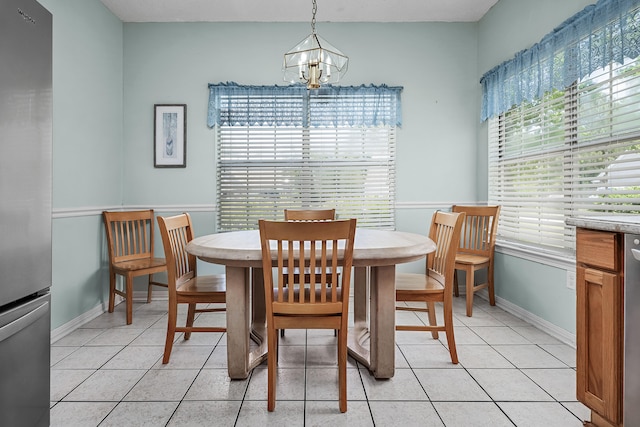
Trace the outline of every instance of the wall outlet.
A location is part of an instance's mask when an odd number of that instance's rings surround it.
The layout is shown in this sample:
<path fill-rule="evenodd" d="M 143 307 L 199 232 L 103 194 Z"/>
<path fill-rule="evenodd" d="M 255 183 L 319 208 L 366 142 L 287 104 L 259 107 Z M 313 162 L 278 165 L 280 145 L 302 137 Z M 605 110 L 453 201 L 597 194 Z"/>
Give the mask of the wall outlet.
<path fill-rule="evenodd" d="M 576 286 L 576 274 L 575 270 L 567 270 L 566 273 L 566 284 L 567 288 L 574 290 L 575 290 Z"/>

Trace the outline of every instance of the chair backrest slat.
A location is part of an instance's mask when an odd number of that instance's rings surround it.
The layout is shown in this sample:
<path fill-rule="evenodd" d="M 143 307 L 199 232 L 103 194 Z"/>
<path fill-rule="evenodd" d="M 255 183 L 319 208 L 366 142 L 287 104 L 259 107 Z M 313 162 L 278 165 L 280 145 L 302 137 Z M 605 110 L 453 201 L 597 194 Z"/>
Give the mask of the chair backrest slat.
<path fill-rule="evenodd" d="M 448 288 L 453 282 L 453 276 L 455 268 L 455 255 L 458 250 L 457 242 L 459 241 L 465 217 L 465 213 L 449 213 L 438 211 L 433 215 L 429 233 L 429 237 L 436 243 L 436 250 L 427 256 L 427 268 L 429 275 L 435 278 Z"/>
<path fill-rule="evenodd" d="M 259 220 L 267 307 L 267 312 L 294 313 L 298 312 L 324 314 L 331 313 L 340 314 L 343 306 L 348 303 L 349 284 L 351 279 L 352 254 L 355 235 L 356 219 L 350 220 L 318 222 L 267 221 Z M 296 267 L 303 271 L 315 272 L 320 265 L 321 274 L 311 274 L 308 283 L 296 283 L 292 274 L 287 274 L 288 282 L 284 283 L 284 269 L 291 271 Z M 274 301 L 279 304 L 277 308 L 272 307 Z"/>
<path fill-rule="evenodd" d="M 103 216 L 109 249 L 109 255 L 112 263 L 150 258 L 154 257 L 153 250 L 154 214 L 153 210 L 142 210 L 138 211 L 127 211 L 115 212 L 107 211 L 103 212 Z"/>
<path fill-rule="evenodd" d="M 495 239 L 498 223 L 500 210 L 500 206 L 470 206 L 454 205 L 451 212 L 461 212 L 465 213 L 466 217 L 461 233 L 459 244 L 459 253 L 465 253 L 477 255 L 489 256 L 493 253 L 495 246 Z"/>
<path fill-rule="evenodd" d="M 197 266 L 196 257 L 188 253 L 186 249 L 187 245 L 193 238 L 193 230 L 190 215 L 186 213 L 170 217 L 158 217 L 158 224 L 162 238 L 164 251 L 167 264 L 169 292 L 176 292 L 176 286 L 188 281 L 197 276 Z"/>

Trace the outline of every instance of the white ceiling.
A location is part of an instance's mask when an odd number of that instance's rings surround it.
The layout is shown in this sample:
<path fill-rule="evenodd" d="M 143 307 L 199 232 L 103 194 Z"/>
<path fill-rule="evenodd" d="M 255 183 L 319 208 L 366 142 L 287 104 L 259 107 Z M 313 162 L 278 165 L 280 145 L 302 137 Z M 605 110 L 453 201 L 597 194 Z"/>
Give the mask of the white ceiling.
<path fill-rule="evenodd" d="M 101 0 L 103 4 L 124 22 L 309 22 L 311 18 L 312 0 Z M 316 20 L 322 22 L 475 22 L 481 19 L 484 15 L 498 0 L 318 0 Z"/>

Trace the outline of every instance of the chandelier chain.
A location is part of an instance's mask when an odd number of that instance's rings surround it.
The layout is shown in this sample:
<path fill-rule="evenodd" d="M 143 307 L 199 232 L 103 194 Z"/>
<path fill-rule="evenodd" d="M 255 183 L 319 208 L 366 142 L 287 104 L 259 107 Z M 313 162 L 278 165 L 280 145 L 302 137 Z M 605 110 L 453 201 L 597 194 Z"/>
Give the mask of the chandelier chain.
<path fill-rule="evenodd" d="M 316 0 L 313 0 L 312 5 L 312 18 L 311 22 L 312 34 L 316 35 L 315 26 L 316 20 L 317 4 Z"/>

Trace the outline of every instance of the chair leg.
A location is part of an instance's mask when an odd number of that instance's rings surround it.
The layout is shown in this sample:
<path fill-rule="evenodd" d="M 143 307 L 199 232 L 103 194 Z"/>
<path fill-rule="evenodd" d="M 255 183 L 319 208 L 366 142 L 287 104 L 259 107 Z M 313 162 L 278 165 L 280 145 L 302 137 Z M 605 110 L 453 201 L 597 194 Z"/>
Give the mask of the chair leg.
<path fill-rule="evenodd" d="M 488 278 L 488 289 L 489 295 L 490 305 L 495 306 L 496 302 L 495 301 L 494 277 L 494 267 L 492 259 L 489 264 L 489 266 L 487 270 Z"/>
<path fill-rule="evenodd" d="M 435 302 L 431 301 L 426 302 L 426 303 L 428 311 L 428 315 L 429 323 L 430 326 L 437 326 L 435 307 Z M 439 335 L 437 330 L 432 330 L 432 335 L 433 339 L 438 339 Z"/>
<path fill-rule="evenodd" d="M 187 315 L 186 326 L 189 328 L 193 327 L 195 316 L 196 303 L 190 303 L 188 306 L 188 311 Z M 186 340 L 190 339 L 191 333 L 190 331 L 184 333 L 184 339 Z"/>
<path fill-rule="evenodd" d="M 456 268 L 455 270 L 454 268 L 454 294 L 456 297 L 460 297 L 459 296 L 458 277 Z"/>
<path fill-rule="evenodd" d="M 109 300 L 109 305 L 108 310 L 111 314 L 114 310 L 115 300 L 116 278 L 116 274 L 112 272 L 110 272 L 110 279 Z"/>
<path fill-rule="evenodd" d="M 343 413 L 347 411 L 347 369 L 346 371 L 347 360 L 346 330 L 340 329 L 338 332 L 338 362 L 339 384 L 339 404 L 340 412 Z"/>
<path fill-rule="evenodd" d="M 148 288 L 147 303 L 150 303 L 152 299 L 152 283 L 151 285 L 152 279 L 152 275 L 148 275 Z"/>
<path fill-rule="evenodd" d="M 277 357 L 276 350 L 277 331 L 273 327 L 269 327 L 269 330 L 267 331 L 268 347 L 267 363 L 268 367 L 268 411 L 271 412 L 275 410 L 276 384 L 276 371 L 277 367 L 276 363 Z"/>
<path fill-rule="evenodd" d="M 164 353 L 163 358 L 163 364 L 167 364 L 169 361 L 174 339 L 175 339 L 175 332 L 177 320 L 177 304 L 170 300 L 169 303 L 168 317 L 167 330 Z"/>
<path fill-rule="evenodd" d="M 128 325 L 132 323 L 133 299 L 133 276 L 127 275 L 126 280 L 126 285 L 125 283 L 126 289 L 126 324 Z"/>
<path fill-rule="evenodd" d="M 453 319 L 452 312 L 453 312 L 451 302 L 446 301 L 443 303 L 444 307 L 444 315 L 445 331 L 450 354 L 451 358 L 453 364 L 458 364 L 458 359 L 456 346 L 455 342 L 454 331 Z"/>
<path fill-rule="evenodd" d="M 467 317 L 472 317 L 473 306 L 474 290 L 474 274 L 473 269 L 470 268 L 465 271 L 466 281 L 466 313 Z"/>

